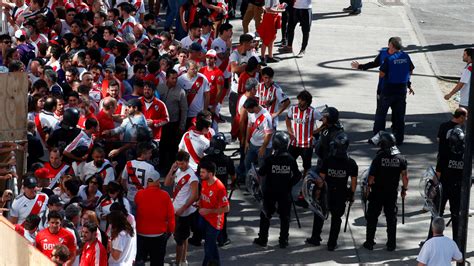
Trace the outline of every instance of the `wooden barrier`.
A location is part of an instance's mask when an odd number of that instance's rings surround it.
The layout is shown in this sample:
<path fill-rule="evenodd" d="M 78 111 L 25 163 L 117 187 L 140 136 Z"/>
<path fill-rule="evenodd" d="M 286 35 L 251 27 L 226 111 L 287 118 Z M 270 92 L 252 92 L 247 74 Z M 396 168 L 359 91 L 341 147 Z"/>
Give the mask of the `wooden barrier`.
<path fill-rule="evenodd" d="M 2 216 L 0 216 L 0 233 L 1 237 L 0 246 L 0 265 L 22 265 L 26 266 L 30 265 L 41 266 L 54 266 L 55 264 L 48 258 L 42 253 L 34 247 L 23 237 L 16 232 L 15 233 L 14 227 L 9 221 Z"/>
<path fill-rule="evenodd" d="M 28 79 L 26 73 L 10 73 L 8 74 L 0 74 L 0 141 L 17 141 L 26 140 L 27 119 L 27 109 Z"/>

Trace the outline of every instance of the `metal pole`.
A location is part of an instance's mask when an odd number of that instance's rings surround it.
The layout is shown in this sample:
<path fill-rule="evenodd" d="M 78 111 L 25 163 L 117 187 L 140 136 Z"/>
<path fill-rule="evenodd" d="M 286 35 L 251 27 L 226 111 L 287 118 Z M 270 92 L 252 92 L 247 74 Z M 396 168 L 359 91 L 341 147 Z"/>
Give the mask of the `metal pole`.
<path fill-rule="evenodd" d="M 459 219 L 458 230 L 457 243 L 462 254 L 465 259 L 466 251 L 467 240 L 468 230 L 468 217 L 470 198 L 471 185 L 472 165 L 472 148 L 473 142 L 472 142 L 474 131 L 474 119 L 472 110 L 474 110 L 472 106 L 474 103 L 474 84 L 472 81 L 472 75 L 471 73 L 470 86 L 469 97 L 468 116 L 466 130 L 466 143 L 464 156 L 464 160 L 463 177 L 461 187 L 461 191 L 460 214 Z M 463 262 L 456 264 L 459 265 L 465 265 L 464 259 Z"/>

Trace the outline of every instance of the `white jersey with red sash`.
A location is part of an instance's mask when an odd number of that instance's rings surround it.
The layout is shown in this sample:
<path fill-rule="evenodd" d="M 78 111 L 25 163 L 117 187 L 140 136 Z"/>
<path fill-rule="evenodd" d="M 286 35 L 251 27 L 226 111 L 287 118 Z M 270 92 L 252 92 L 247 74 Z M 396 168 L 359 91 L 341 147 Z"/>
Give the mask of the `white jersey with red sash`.
<path fill-rule="evenodd" d="M 36 127 L 36 131 L 39 138 L 43 147 L 44 154 L 42 158 L 41 159 L 46 162 L 49 158 L 49 152 L 46 144 L 47 136 L 49 135 L 55 130 L 59 123 L 59 120 L 55 118 L 53 113 L 52 112 L 48 112 L 43 110 L 35 116 L 35 120 L 34 120 Z"/>
<path fill-rule="evenodd" d="M 89 153 L 92 148 L 93 144 L 93 140 L 91 136 L 89 136 L 83 131 L 81 131 L 72 142 L 68 145 L 66 147 L 64 151 L 71 152 L 72 152 L 77 148 L 82 146 L 87 147 Z"/>
<path fill-rule="evenodd" d="M 133 29 L 136 24 L 137 24 L 135 18 L 132 16 L 130 16 L 130 17 L 124 20 L 121 26 L 118 31 L 121 36 L 123 36 L 128 33 L 133 33 Z"/>
<path fill-rule="evenodd" d="M 181 46 L 186 49 L 189 49 L 192 44 L 193 43 L 195 42 L 201 44 L 202 48 L 206 51 L 207 51 L 206 46 L 206 38 L 205 40 L 202 36 L 198 38 L 194 39 L 192 39 L 189 35 L 180 40 Z"/>
<path fill-rule="evenodd" d="M 226 79 L 231 77 L 231 73 L 228 69 L 229 62 L 229 58 L 227 55 L 223 60 L 218 57 L 217 56 L 216 62 L 216 66 L 223 72 L 225 80 Z M 226 53 L 227 49 L 230 49 L 225 41 L 219 37 L 212 42 L 211 47 L 211 48 L 215 50 L 217 54 L 222 54 Z"/>
<path fill-rule="evenodd" d="M 59 167 L 55 168 L 48 162 L 45 162 L 44 165 L 45 168 L 49 170 L 49 174 L 52 175 L 54 175 L 54 177 L 51 181 L 49 186 L 47 186 L 51 189 L 53 189 L 59 181 L 61 177 L 62 176 L 66 174 L 70 168 L 71 167 L 67 164 L 63 162 Z"/>
<path fill-rule="evenodd" d="M 210 91 L 209 83 L 206 77 L 202 73 L 198 73 L 195 77 L 191 78 L 186 74 L 180 76 L 177 81 L 177 87 L 182 89 L 186 92 L 187 98 L 188 107 L 188 112 L 187 116 L 188 118 L 192 117 L 196 117 L 199 112 L 203 110 L 205 98 L 204 93 Z"/>
<path fill-rule="evenodd" d="M 160 179 L 160 174 L 155 170 L 154 166 L 145 161 L 137 160 L 133 160 L 127 162 L 125 167 L 122 173 L 122 180 L 125 180 L 127 185 L 127 199 L 133 203 L 135 196 L 139 189 L 140 190 L 146 188 L 149 181 L 154 182 Z"/>
<path fill-rule="evenodd" d="M 110 208 L 113 203 L 118 202 L 123 203 L 123 204 L 128 212 L 129 213 L 131 213 L 131 207 L 129 202 L 127 198 L 123 198 L 119 199 L 117 198 L 113 199 L 107 196 L 102 198 L 95 210 L 97 214 L 98 218 L 105 217 L 110 213 Z M 107 228 L 107 220 L 105 219 L 100 219 L 100 229 L 105 232 Z"/>
<path fill-rule="evenodd" d="M 210 139 L 200 132 L 195 130 L 189 130 L 184 134 L 178 147 L 180 150 L 184 150 L 190 154 L 189 166 L 195 171 L 196 171 L 201 158 L 204 157 L 204 151 L 209 147 L 210 143 Z"/>
<path fill-rule="evenodd" d="M 249 136 L 251 144 L 255 146 L 259 147 L 263 145 L 264 139 L 266 134 L 272 134 L 273 132 L 272 118 L 269 112 L 266 109 L 262 108 L 258 113 L 248 113 L 248 128 L 250 128 Z M 271 139 L 267 147 L 267 148 L 271 148 L 272 146 Z"/>
<path fill-rule="evenodd" d="M 244 141 L 246 140 L 242 140 L 242 133 L 244 133 L 245 132 L 240 132 L 239 123 L 240 125 L 241 116 L 240 111 L 243 106 L 244 102 L 249 98 L 244 94 L 241 94 L 237 102 L 236 110 L 236 114 L 234 118 L 232 123 L 231 134 L 233 138 L 239 138 L 240 141 Z"/>
<path fill-rule="evenodd" d="M 110 182 L 115 180 L 115 172 L 113 167 L 109 160 L 105 159 L 101 166 L 97 166 L 94 161 L 92 161 L 85 163 L 82 169 L 81 175 L 81 179 L 85 182 L 92 176 L 96 174 L 100 175 L 103 181 L 103 184 L 106 185 Z"/>
<path fill-rule="evenodd" d="M 309 107 L 302 111 L 297 105 L 292 105 L 288 110 L 287 116 L 291 123 L 291 127 L 294 133 L 295 138 L 291 140 L 291 145 L 297 147 L 304 148 L 308 148 L 312 147 L 313 143 L 313 132 L 315 128 L 316 124 L 318 120 L 321 116 L 313 107 Z"/>
<path fill-rule="evenodd" d="M 12 204 L 10 211 L 10 216 L 19 218 L 17 224 L 23 224 L 28 215 L 32 214 L 39 215 L 41 218 L 47 208 L 48 196 L 43 193 L 37 193 L 34 199 L 29 199 L 23 194 L 21 194 L 15 198 Z"/>
<path fill-rule="evenodd" d="M 184 206 L 192 194 L 191 187 L 191 182 L 198 182 L 199 180 L 192 168 L 188 167 L 185 171 L 178 169 L 175 174 L 175 178 L 174 182 L 175 184 L 173 192 L 173 204 L 175 211 Z M 180 216 L 184 217 L 189 215 L 195 212 L 196 208 L 193 206 L 191 206 L 183 212 Z"/>

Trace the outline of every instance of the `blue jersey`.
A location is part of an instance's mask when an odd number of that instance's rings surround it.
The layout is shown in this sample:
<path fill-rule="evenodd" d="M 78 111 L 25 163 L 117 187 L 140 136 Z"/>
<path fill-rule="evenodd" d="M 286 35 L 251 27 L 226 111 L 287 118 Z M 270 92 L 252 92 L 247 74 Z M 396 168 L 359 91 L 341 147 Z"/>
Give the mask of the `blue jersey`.
<path fill-rule="evenodd" d="M 409 56 L 404 51 L 399 51 L 387 57 L 380 68 L 381 72 L 385 73 L 381 94 L 388 95 L 405 95 L 411 72 L 414 68 L 413 64 Z"/>
<path fill-rule="evenodd" d="M 382 65 L 387 57 L 391 56 L 390 55 L 388 51 L 388 48 L 382 48 L 379 52 L 378 58 L 380 65 Z M 379 82 L 377 88 L 377 94 L 380 94 L 382 90 L 384 82 L 383 84 L 383 78 L 379 78 Z"/>

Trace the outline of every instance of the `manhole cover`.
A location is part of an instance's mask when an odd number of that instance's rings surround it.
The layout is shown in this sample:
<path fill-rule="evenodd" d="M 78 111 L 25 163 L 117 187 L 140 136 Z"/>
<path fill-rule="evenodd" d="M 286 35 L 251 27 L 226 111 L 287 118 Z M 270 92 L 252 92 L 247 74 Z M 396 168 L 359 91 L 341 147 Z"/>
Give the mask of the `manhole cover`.
<path fill-rule="evenodd" d="M 378 0 L 380 4 L 388 6 L 403 6 L 403 2 L 402 4 L 401 0 Z"/>

